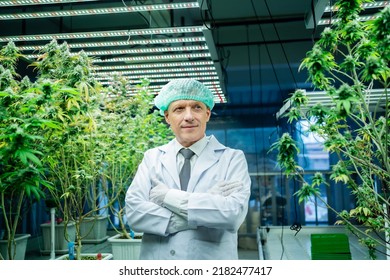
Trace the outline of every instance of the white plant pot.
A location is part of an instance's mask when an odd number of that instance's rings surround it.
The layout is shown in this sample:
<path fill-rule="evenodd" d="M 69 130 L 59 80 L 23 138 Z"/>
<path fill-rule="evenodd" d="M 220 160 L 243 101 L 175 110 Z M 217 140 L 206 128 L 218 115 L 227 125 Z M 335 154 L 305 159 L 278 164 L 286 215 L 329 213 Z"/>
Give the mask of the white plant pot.
<path fill-rule="evenodd" d="M 76 232 L 75 223 L 72 222 L 67 225 L 66 231 L 68 235 L 68 241 L 65 237 L 65 223 L 55 224 L 55 253 L 63 254 L 68 252 L 68 242 L 70 241 L 74 242 L 75 240 Z M 46 254 L 51 252 L 51 224 L 49 223 L 39 225 L 41 226 L 43 242 L 43 247 L 40 253 Z"/>
<path fill-rule="evenodd" d="M 114 260 L 137 260 L 139 259 L 142 240 L 141 238 L 137 239 L 124 239 L 120 238 L 121 234 L 116 234 L 118 235 L 113 236 L 108 239 L 108 241 L 111 245 L 113 257 Z M 138 235 L 142 237 L 142 234 L 138 234 Z"/>
<path fill-rule="evenodd" d="M 102 260 L 109 260 L 113 259 L 113 255 L 110 253 L 102 253 Z M 69 260 L 69 254 L 65 254 L 56 258 L 56 260 Z M 86 256 L 92 256 L 96 257 L 97 253 L 83 253 L 82 252 L 81 257 Z"/>
<path fill-rule="evenodd" d="M 14 254 L 16 249 L 16 253 L 14 259 L 15 260 L 24 260 L 27 247 L 28 238 L 32 235 L 28 234 L 17 234 L 16 233 L 15 238 L 16 247 L 12 246 L 11 253 Z M 7 245 L 8 241 L 6 240 L 0 240 L 0 252 L 3 257 L 5 260 L 9 260 L 9 258 L 7 250 Z"/>
<path fill-rule="evenodd" d="M 82 237 L 82 243 L 101 243 L 107 240 L 108 238 L 107 232 L 108 220 L 108 216 L 97 216 L 93 217 L 90 217 L 84 218 L 82 223 L 80 225 L 80 233 Z"/>

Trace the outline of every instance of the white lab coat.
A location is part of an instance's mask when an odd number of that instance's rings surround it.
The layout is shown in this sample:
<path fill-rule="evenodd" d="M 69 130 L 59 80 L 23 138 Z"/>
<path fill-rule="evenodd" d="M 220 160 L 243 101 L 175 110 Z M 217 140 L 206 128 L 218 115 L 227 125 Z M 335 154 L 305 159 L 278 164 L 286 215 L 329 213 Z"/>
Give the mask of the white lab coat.
<path fill-rule="evenodd" d="M 237 259 L 237 230 L 243 222 L 247 214 L 251 183 L 245 157 L 242 151 L 226 147 L 217 141 L 215 137 L 211 136 L 209 142 L 198 158 L 192 169 L 187 191 L 191 194 L 188 200 L 188 221 L 192 226 L 196 226 L 196 230 L 187 230 L 168 235 L 166 232 L 171 215 L 171 211 L 149 201 L 149 193 L 152 186 L 151 181 L 152 174 L 156 174 L 170 188 L 180 190 L 180 185 L 173 140 L 167 144 L 150 150 L 146 152 L 133 181 L 126 194 L 126 217 L 129 225 L 135 232 L 144 232 L 141 249 L 141 259 L 212 259 L 216 260 L 229 259 Z M 210 188 L 220 181 L 238 181 L 242 182 L 244 187 L 238 192 L 234 193 L 227 197 L 206 193 Z"/>

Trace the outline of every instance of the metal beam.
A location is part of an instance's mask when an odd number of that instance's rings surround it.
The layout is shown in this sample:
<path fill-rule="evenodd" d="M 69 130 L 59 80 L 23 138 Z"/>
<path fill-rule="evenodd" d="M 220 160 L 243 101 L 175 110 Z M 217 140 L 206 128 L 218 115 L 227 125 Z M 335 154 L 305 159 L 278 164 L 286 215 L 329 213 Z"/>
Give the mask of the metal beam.
<path fill-rule="evenodd" d="M 329 0 L 314 0 L 311 8 L 310 12 L 307 13 L 305 17 L 305 25 L 307 29 L 312 29 L 316 26 L 317 26 L 325 11 L 325 9 L 329 3 Z M 315 20 L 315 25 L 314 23 Z"/>

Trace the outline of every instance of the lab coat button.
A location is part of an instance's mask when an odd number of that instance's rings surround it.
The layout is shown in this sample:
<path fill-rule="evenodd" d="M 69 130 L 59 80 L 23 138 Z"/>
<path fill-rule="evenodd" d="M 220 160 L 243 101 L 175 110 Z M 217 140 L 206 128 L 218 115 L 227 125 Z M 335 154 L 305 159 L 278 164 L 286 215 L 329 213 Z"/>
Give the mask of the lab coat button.
<path fill-rule="evenodd" d="M 175 250 L 171 250 L 170 253 L 173 257 L 175 254 Z"/>

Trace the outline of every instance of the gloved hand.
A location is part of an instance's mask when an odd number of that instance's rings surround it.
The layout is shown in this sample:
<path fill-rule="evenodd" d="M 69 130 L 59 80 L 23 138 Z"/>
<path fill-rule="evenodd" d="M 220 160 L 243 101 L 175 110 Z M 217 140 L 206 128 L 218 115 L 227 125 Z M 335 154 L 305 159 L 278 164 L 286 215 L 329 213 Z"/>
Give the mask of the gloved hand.
<path fill-rule="evenodd" d="M 208 193 L 219 195 L 226 197 L 235 192 L 239 191 L 243 186 L 243 185 L 241 182 L 237 181 L 227 181 L 229 182 L 224 181 L 218 183 L 209 190 Z"/>
<path fill-rule="evenodd" d="M 154 203 L 159 205 L 162 206 L 164 200 L 167 193 L 170 189 L 164 184 L 160 181 L 154 178 L 152 178 L 152 187 L 149 194 L 149 200 Z"/>
<path fill-rule="evenodd" d="M 181 231 L 192 229 L 196 229 L 196 227 L 192 227 L 188 225 L 188 220 L 183 217 L 173 212 L 169 222 L 167 231 L 168 231 L 169 234 L 175 233 Z"/>

